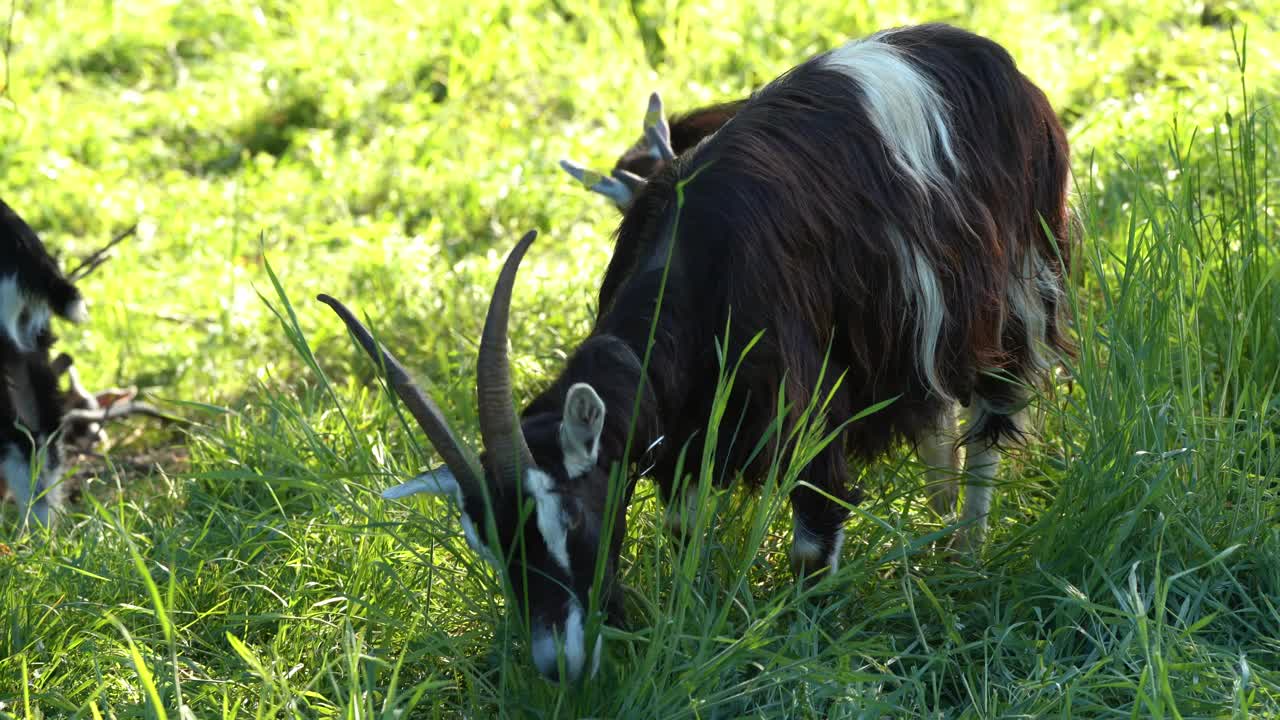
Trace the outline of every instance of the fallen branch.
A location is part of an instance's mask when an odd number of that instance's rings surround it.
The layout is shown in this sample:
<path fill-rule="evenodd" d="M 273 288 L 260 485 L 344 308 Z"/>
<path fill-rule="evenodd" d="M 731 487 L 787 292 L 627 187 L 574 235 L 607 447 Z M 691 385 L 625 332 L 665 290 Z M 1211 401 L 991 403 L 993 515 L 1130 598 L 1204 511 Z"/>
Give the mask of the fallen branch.
<path fill-rule="evenodd" d="M 68 279 L 73 283 L 79 282 L 90 274 L 105 262 L 109 257 L 108 252 L 124 240 L 136 234 L 139 225 L 135 223 L 115 237 L 103 247 L 85 257 L 78 266 L 67 274 Z"/>
<path fill-rule="evenodd" d="M 63 423 L 80 422 L 92 422 L 103 423 L 133 415 L 140 415 L 175 423 L 184 423 L 189 422 L 183 418 L 167 414 L 146 402 L 129 400 L 99 409 L 75 409 L 66 411 L 63 415 Z"/>

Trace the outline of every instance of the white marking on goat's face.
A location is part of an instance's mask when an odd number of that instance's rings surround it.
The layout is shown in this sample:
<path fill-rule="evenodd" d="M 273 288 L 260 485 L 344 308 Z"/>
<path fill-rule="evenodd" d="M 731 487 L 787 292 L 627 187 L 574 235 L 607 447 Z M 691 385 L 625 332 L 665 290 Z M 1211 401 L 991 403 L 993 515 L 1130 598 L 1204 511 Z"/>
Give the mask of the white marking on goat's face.
<path fill-rule="evenodd" d="M 846 75 L 857 83 L 866 101 L 866 109 L 882 140 L 904 172 L 922 189 L 945 186 L 946 181 L 942 169 L 942 158 L 957 167 L 957 162 L 951 146 L 950 131 L 946 120 L 947 104 L 928 77 L 915 67 L 899 49 L 885 42 L 883 33 L 845 44 L 824 56 L 823 65 Z M 944 157 L 939 159 L 939 148 Z"/>
<path fill-rule="evenodd" d="M 48 328 L 52 311 L 42 297 L 33 297 L 20 288 L 16 274 L 0 278 L 0 329 L 11 338 L 15 345 L 21 350 L 26 351 L 34 348 L 40 335 Z"/>
<path fill-rule="evenodd" d="M 586 662 L 584 613 L 582 607 L 576 599 L 570 599 L 569 610 L 564 623 L 563 631 L 551 625 L 535 625 L 532 631 L 532 653 L 535 665 L 541 674 L 552 680 L 559 679 L 559 655 L 562 647 L 567 679 L 571 682 L 576 681 L 581 675 Z M 601 658 L 603 640 L 602 636 L 597 636 L 592 655 L 589 673 L 593 677 L 598 670 Z"/>
<path fill-rule="evenodd" d="M 569 519 L 562 505 L 562 498 L 554 487 L 555 481 L 544 472 L 535 468 L 526 471 L 525 490 L 535 501 L 536 526 L 551 556 L 565 573 L 571 573 L 567 544 L 568 543 Z"/>
<path fill-rule="evenodd" d="M 0 329 L 21 349 L 29 349 L 29 345 L 25 342 L 19 327 L 19 319 L 27 303 L 27 299 L 19 287 L 16 275 L 0 277 Z"/>
<path fill-rule="evenodd" d="M 34 348 L 40 335 L 49 327 L 51 315 L 49 307 L 44 302 L 30 302 L 27 307 L 25 322 L 21 324 L 20 331 L 23 335 L 24 340 L 28 347 Z"/>
<path fill-rule="evenodd" d="M 559 439 L 566 473 L 569 478 L 578 478 L 596 466 L 606 410 L 604 403 L 591 386 L 585 383 L 577 383 L 567 391 L 563 416 L 559 431 Z"/>

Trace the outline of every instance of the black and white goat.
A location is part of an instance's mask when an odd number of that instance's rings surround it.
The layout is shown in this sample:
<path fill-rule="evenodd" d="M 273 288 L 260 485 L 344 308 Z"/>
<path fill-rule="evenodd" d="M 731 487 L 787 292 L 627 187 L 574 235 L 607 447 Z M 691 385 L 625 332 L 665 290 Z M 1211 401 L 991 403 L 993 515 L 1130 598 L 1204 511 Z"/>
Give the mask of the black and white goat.
<path fill-rule="evenodd" d="M 390 380 L 446 463 L 384 494 L 387 498 L 432 491 L 457 500 L 468 544 L 504 567 L 531 627 L 533 660 L 544 676 L 576 678 L 599 663 L 600 641 L 587 639 L 584 622 L 599 552 L 604 551 L 604 608 L 618 607 L 613 582 L 634 479 L 626 482 L 615 517 L 605 517 L 611 467 L 631 468 L 659 437 L 652 474 L 666 502 L 672 503 L 677 455 L 699 458 L 718 373 L 716 342 L 733 358 L 762 332 L 738 373 L 728 417 L 745 418 L 740 437 L 767 437 L 783 391 L 794 421 L 813 396 L 831 397 L 823 423 L 837 429 L 862 408 L 894 399 L 874 416 L 851 425 L 803 471 L 807 482 L 793 490 L 793 566 L 801 576 L 838 566 L 851 490 L 848 457 L 867 463 L 899 440 L 914 442 L 942 479 L 954 477 L 958 442 L 968 450 L 964 520 L 976 540 L 987 516 L 1000 443 L 1022 438 L 1018 415 L 1036 385 L 1047 383 L 1056 356 L 1071 351 L 1062 320 L 1068 255 L 1068 150 L 1063 129 L 1042 92 L 1019 72 L 1006 50 L 986 39 L 944 25 L 888 30 L 812 58 L 754 94 L 716 134 L 679 157 L 666 147 L 667 167 L 637 186 L 599 292 L 599 314 L 590 335 L 570 356 L 561 374 L 519 414 L 513 400 L 507 349 L 507 319 L 516 270 L 535 234 L 525 235 L 508 257 L 494 291 L 479 349 L 477 383 L 480 429 L 487 451 L 478 457 L 457 439 L 437 408 L 341 304 L 324 295 L 368 352 L 387 368 Z M 714 448 L 724 479 L 758 477 L 746 455 L 753 442 Z M 967 407 L 968 431 L 957 438 L 956 410 Z M 520 512 L 527 502 L 534 516 L 522 524 Z"/>
<path fill-rule="evenodd" d="M 62 400 L 55 371 L 50 362 L 49 349 L 53 341 L 49 323 L 53 313 L 69 320 L 82 321 L 86 315 L 83 299 L 73 283 L 65 277 L 34 231 L 6 204 L 0 201 L 0 391 L 0 481 L 16 500 L 24 521 L 30 516 L 47 526 L 53 510 L 60 506 L 63 490 L 61 485 L 62 455 L 57 434 L 63 420 Z"/>

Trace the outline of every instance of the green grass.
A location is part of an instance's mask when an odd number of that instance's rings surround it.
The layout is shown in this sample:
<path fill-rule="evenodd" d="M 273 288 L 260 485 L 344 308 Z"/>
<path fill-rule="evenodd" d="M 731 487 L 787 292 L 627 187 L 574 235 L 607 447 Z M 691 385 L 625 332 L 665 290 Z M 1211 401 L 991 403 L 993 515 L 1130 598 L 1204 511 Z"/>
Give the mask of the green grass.
<path fill-rule="evenodd" d="M 1014 8 L 956 3 L 587 3 L 228 1 L 216 4 L 45 0 L 15 5 L 0 124 L 2 194 L 66 257 L 84 254 L 136 220 L 142 231 L 83 286 L 94 306 L 90 325 L 59 328 L 91 386 L 136 383 L 201 423 L 185 433 L 124 433 L 55 534 L 20 538 L 8 507 L 0 534 L 0 716 L 35 717 L 1043 717 L 1266 717 L 1280 715 L 1280 274 L 1280 125 L 1271 106 L 1280 94 L 1278 2 L 1024 3 Z M 435 459 L 381 390 L 373 370 L 315 294 L 329 291 L 369 317 L 471 439 L 475 433 L 472 366 L 485 304 L 500 261 L 522 230 L 542 230 L 518 281 L 513 318 L 517 393 L 524 399 L 552 377 L 567 351 L 587 331 L 616 213 L 563 178 L 554 161 L 570 155 L 603 167 L 637 135 L 646 95 L 658 88 L 674 109 L 739 96 L 814 52 L 892 23 L 950 20 L 1000 40 L 1049 95 L 1070 128 L 1084 240 L 1073 283 L 1080 354 L 1070 387 L 1040 403 L 1041 442 L 1018 454 L 1002 475 L 990 541 L 978 562 L 936 550 L 944 525 L 924 510 L 923 471 L 905 451 L 864 470 L 868 501 L 857 509 L 840 573 L 806 594 L 790 582 L 785 494 L 708 496 L 695 540 L 681 549 L 666 535 L 650 483 L 640 483 L 622 568 L 634 627 L 610 630 L 599 679 L 566 689 L 538 680 L 516 627 L 506 621 L 500 582 L 469 553 L 446 505 L 433 499 L 385 506 L 375 493 Z M 138 457 L 176 446 L 160 469 L 140 472 Z M 778 485 L 795 482 L 794 462 L 775 462 Z"/>

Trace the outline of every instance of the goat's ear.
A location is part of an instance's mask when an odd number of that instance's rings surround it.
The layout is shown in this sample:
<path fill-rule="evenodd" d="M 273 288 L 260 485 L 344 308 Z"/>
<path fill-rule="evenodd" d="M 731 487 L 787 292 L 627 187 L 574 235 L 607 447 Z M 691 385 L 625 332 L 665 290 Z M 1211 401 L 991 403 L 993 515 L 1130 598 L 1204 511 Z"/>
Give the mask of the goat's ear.
<path fill-rule="evenodd" d="M 645 180 L 623 169 L 615 169 L 609 177 L 569 160 L 561 160 L 560 165 L 563 170 L 590 191 L 603 195 L 613 201 L 624 212 L 632 203 L 635 196 L 645 184 Z"/>
<path fill-rule="evenodd" d="M 495 567 L 501 567 L 489 547 L 482 541 L 476 525 L 467 513 L 462 488 L 451 470 L 446 466 L 440 466 L 419 475 L 401 484 L 383 491 L 380 495 L 385 499 L 397 499 L 420 493 L 446 497 L 456 503 L 460 512 L 460 520 L 467 545 L 484 560 Z"/>
<path fill-rule="evenodd" d="M 568 390 L 559 436 L 566 472 L 570 478 L 580 476 L 595 466 L 598 457 L 600 436 L 603 428 L 606 409 L 603 401 L 589 384 L 577 383 Z"/>
<path fill-rule="evenodd" d="M 423 493 L 448 497 L 461 505 L 463 500 L 460 486 L 452 472 L 445 466 L 441 466 L 419 475 L 399 485 L 384 490 L 380 495 L 385 499 L 397 499 L 416 494 Z"/>

